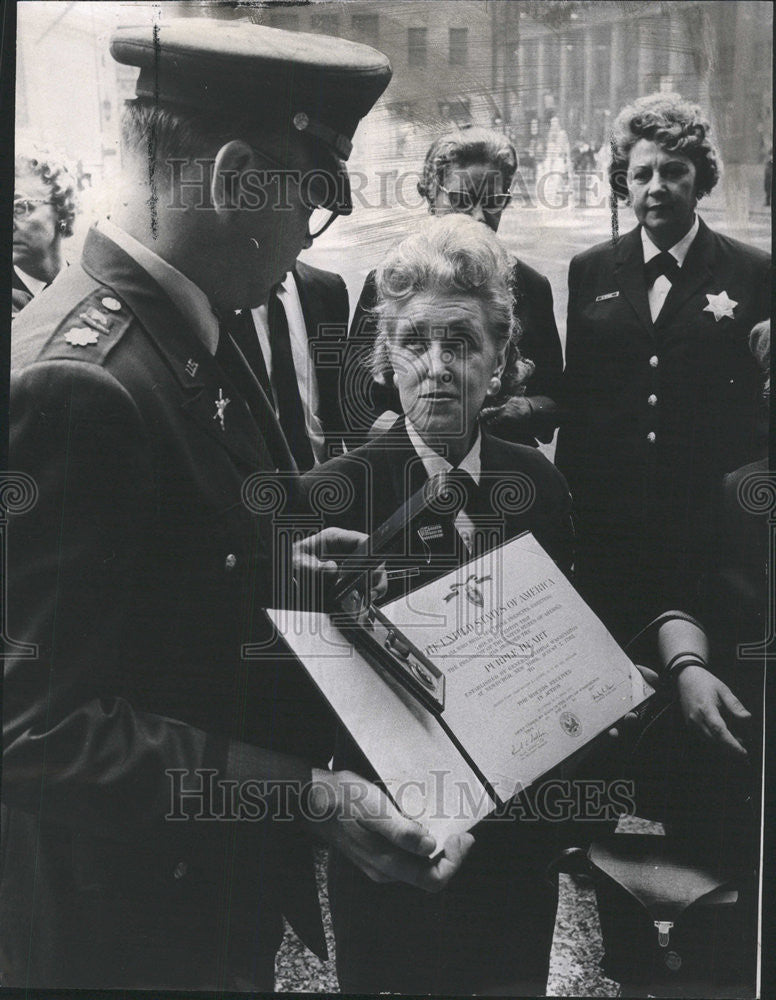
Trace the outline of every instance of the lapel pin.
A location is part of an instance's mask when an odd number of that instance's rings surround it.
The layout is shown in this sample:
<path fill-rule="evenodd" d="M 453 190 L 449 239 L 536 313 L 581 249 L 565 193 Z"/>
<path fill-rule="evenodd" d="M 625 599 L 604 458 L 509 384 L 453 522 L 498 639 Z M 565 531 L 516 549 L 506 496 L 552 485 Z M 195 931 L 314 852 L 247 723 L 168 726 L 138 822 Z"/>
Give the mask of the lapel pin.
<path fill-rule="evenodd" d="M 86 327 L 74 328 L 66 332 L 64 335 L 66 341 L 73 346 L 83 347 L 97 344 L 98 340 L 98 335 L 94 330 Z"/>
<path fill-rule="evenodd" d="M 603 294 L 596 297 L 595 302 L 599 302 L 619 297 L 619 291 L 614 291 L 609 293 Z"/>
<path fill-rule="evenodd" d="M 189 358 L 185 366 L 185 370 L 188 375 L 193 378 L 198 370 L 199 364 L 191 358 Z"/>
<path fill-rule="evenodd" d="M 734 308 L 738 303 L 728 297 L 727 292 L 724 290 L 717 294 L 706 293 L 708 304 L 704 307 L 703 311 L 711 312 L 717 322 L 723 317 L 734 318 Z"/>
<path fill-rule="evenodd" d="M 222 389 L 219 387 L 219 397 L 215 400 L 216 412 L 213 416 L 214 421 L 219 419 L 222 431 L 225 431 L 224 411 L 230 400 L 228 397 L 224 398 Z"/>
<path fill-rule="evenodd" d="M 101 298 L 101 305 L 111 312 L 119 312 L 122 307 L 120 302 L 116 299 L 109 296 Z"/>
<path fill-rule="evenodd" d="M 99 333 L 106 334 L 110 333 L 111 325 L 110 317 L 106 314 L 93 307 L 91 307 L 84 312 L 80 314 L 79 319 L 87 325 Z"/>

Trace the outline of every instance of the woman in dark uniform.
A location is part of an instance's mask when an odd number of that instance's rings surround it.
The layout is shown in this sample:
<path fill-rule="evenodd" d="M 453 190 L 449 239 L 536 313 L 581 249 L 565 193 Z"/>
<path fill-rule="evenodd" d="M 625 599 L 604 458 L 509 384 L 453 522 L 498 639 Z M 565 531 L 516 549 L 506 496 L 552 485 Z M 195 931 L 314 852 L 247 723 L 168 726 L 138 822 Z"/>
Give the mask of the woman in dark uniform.
<path fill-rule="evenodd" d="M 555 426 L 555 401 L 563 366 L 562 351 L 553 312 L 552 293 L 548 279 L 519 259 L 513 258 L 510 286 L 514 299 L 514 311 L 520 336 L 520 353 L 535 365 L 520 394 L 498 398 L 485 414 L 488 428 L 498 437 L 525 444 L 551 441 Z M 517 168 L 517 156 L 513 145 L 503 133 L 475 126 L 468 126 L 440 135 L 427 152 L 418 189 L 432 215 L 467 214 L 496 232 L 510 200 L 510 187 Z M 363 440 L 388 426 L 400 409 L 400 401 L 389 376 L 385 382 L 371 377 L 366 368 L 377 328 L 371 311 L 376 303 L 375 271 L 367 276 L 352 322 L 344 369 L 343 394 L 352 440 Z"/>
<path fill-rule="evenodd" d="M 748 349 L 748 331 L 770 312 L 769 257 L 763 252 L 710 230 L 696 212 L 697 202 L 715 186 L 721 170 L 708 122 L 699 109 L 673 94 L 653 94 L 625 107 L 613 125 L 612 191 L 631 206 L 640 225 L 616 241 L 608 241 L 575 257 L 570 264 L 566 362 L 563 384 L 564 419 L 559 432 L 556 462 L 568 480 L 574 500 L 577 537 L 576 583 L 619 641 L 625 641 L 648 619 L 671 607 L 695 610 L 697 581 L 716 542 L 710 530 L 710 502 L 724 475 L 758 456 L 758 368 Z"/>

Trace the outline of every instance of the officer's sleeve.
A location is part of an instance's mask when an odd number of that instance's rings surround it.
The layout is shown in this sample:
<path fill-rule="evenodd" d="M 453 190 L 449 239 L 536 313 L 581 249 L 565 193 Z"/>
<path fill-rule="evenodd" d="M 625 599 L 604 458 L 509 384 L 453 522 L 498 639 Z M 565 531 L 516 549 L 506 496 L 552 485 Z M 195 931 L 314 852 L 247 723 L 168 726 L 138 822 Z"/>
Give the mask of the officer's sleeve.
<path fill-rule="evenodd" d="M 250 745 L 229 743 L 179 720 L 141 710 L 128 690 L 132 668 L 125 643 L 128 611 L 138 591 L 137 554 L 143 551 L 144 522 L 155 501 L 147 431 L 128 392 L 99 366 L 72 361 L 47 361 L 29 366 L 12 384 L 10 468 L 32 478 L 38 498 L 30 510 L 13 518 L 8 533 L 8 634 L 29 648 L 14 647 L 5 663 L 3 803 L 41 815 L 42 820 L 112 838 L 128 840 L 142 835 L 177 836 L 185 826 L 202 836 L 202 824 L 164 824 L 171 809 L 171 772 L 213 767 L 221 776 L 280 782 L 301 790 L 311 774 L 302 761 Z M 173 677 L 170 682 L 184 687 L 186 678 Z"/>

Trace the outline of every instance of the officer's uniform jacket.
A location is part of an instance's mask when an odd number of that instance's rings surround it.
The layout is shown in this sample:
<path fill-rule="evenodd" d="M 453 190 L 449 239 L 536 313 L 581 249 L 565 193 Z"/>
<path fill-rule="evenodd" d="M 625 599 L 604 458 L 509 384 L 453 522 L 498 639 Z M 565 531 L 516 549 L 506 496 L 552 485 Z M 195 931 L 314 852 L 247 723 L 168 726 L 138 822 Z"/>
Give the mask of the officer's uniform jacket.
<path fill-rule="evenodd" d="M 269 640 L 265 607 L 272 605 L 281 568 L 272 513 L 289 515 L 278 488 L 293 482 L 295 473 L 274 473 L 289 457 L 271 411 L 259 426 L 235 387 L 150 275 L 97 229 L 88 235 L 81 265 L 71 267 L 15 321 L 13 340 L 10 469 L 27 477 L 32 504 L 9 525 L 9 634 L 15 644 L 5 673 L 0 972 L 6 985 L 94 987 L 217 988 L 250 984 L 257 956 L 272 955 L 282 932 L 280 909 L 320 954 L 325 950 L 306 843 L 300 834 L 299 790 L 310 778 L 309 762 L 325 765 L 331 753 L 327 720 L 299 666 L 242 645 Z M 193 769 L 211 769 L 216 780 L 280 782 L 284 786 L 241 785 L 231 808 L 220 790 L 176 804 L 172 793 L 177 786 L 210 789 Z M 180 818 L 181 807 L 186 815 L 241 817 L 240 821 Z M 216 398 L 228 398 L 221 423 Z"/>
<path fill-rule="evenodd" d="M 615 242 L 601 244 L 575 257 L 570 264 L 566 360 L 562 399 L 567 414 L 559 432 L 556 460 L 574 495 L 577 536 L 577 583 L 624 639 L 653 615 L 671 606 L 692 606 L 694 582 L 714 541 L 709 536 L 709 504 L 724 475 L 760 454 L 762 422 L 758 414 L 761 378 L 748 347 L 748 332 L 770 313 L 769 257 L 763 252 L 712 231 L 700 219 L 699 230 L 654 324 L 651 319 L 645 282 L 641 235 L 638 227 Z"/>

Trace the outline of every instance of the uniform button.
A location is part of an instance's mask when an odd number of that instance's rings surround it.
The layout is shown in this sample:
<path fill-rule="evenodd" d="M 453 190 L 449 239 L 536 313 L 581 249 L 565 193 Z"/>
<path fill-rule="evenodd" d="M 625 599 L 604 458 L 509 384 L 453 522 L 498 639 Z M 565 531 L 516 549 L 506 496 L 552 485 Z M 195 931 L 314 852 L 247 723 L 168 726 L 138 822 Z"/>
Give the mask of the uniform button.
<path fill-rule="evenodd" d="M 179 861 L 176 865 L 174 869 L 173 874 L 175 879 L 179 879 L 184 878 L 188 871 L 188 864 L 184 861 Z"/>
<path fill-rule="evenodd" d="M 647 439 L 649 443 L 653 444 L 656 440 L 656 434 L 654 431 L 650 431 L 647 435 Z"/>
<path fill-rule="evenodd" d="M 654 355 L 650 357 L 649 362 L 650 366 L 654 368 L 658 367 L 659 361 L 658 356 Z"/>
<path fill-rule="evenodd" d="M 657 397 L 655 394 L 651 394 L 648 398 L 648 404 L 653 407 L 657 405 Z"/>
<path fill-rule="evenodd" d="M 231 553 L 226 556 L 225 561 L 225 568 L 228 572 L 232 570 L 237 566 L 237 557 Z"/>

